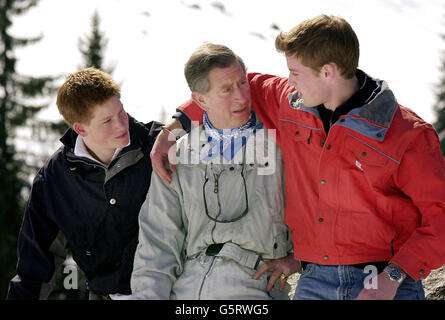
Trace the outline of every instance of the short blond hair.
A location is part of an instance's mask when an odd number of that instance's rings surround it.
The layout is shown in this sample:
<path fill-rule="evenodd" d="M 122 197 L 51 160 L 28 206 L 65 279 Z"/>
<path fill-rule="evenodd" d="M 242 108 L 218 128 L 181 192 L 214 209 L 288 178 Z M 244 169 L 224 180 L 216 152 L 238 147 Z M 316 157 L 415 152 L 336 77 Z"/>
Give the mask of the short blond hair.
<path fill-rule="evenodd" d="M 322 66 L 332 62 L 336 64 L 342 72 L 342 76 L 348 79 L 352 78 L 355 74 L 358 65 L 359 57 L 359 41 L 354 31 L 348 22 L 344 19 L 340 17 L 324 15 L 320 15 L 304 21 L 286 33 L 282 32 L 276 37 L 275 44 L 276 49 L 280 52 L 284 52 L 288 56 L 295 56 L 301 60 L 302 64 L 313 69 L 314 71 L 319 72 Z"/>
<path fill-rule="evenodd" d="M 104 103 L 109 99 L 114 96 L 120 97 L 120 89 L 110 75 L 98 69 L 92 68 L 83 69 L 69 75 L 67 79 L 58 91 L 56 103 L 60 113 L 63 117 L 66 123 L 71 127 L 75 122 L 79 122 L 89 124 L 92 118 L 95 107 Z"/>

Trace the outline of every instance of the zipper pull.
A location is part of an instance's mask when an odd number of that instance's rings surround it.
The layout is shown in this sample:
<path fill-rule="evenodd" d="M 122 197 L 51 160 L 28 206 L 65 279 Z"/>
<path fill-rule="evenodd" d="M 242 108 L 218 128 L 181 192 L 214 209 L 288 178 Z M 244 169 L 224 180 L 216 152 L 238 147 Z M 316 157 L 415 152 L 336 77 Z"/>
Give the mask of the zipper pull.
<path fill-rule="evenodd" d="M 213 176 L 214 174 L 214 182 L 215 180 L 214 189 L 214 193 L 218 193 L 218 183 L 220 176 L 225 169 L 222 170 L 222 171 L 216 174 L 214 172 Z"/>

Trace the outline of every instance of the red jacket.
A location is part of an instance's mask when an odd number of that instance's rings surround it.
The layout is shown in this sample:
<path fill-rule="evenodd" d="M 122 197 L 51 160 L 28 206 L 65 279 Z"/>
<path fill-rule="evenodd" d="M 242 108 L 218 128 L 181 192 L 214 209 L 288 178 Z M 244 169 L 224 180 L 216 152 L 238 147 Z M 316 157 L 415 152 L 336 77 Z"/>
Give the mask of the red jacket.
<path fill-rule="evenodd" d="M 253 108 L 268 129 L 276 129 L 277 142 L 282 151 L 285 163 L 286 197 L 285 220 L 292 232 L 295 259 L 327 265 L 343 265 L 364 263 L 374 261 L 390 261 L 400 266 L 416 280 L 426 277 L 433 270 L 445 264 L 445 162 L 440 150 L 440 143 L 434 128 L 408 109 L 398 104 L 384 81 L 378 81 L 379 88 L 365 105 L 357 108 L 344 115 L 333 125 L 327 136 L 316 108 L 288 104 L 293 95 L 286 79 L 269 75 L 249 74 Z M 190 101 L 179 108 L 193 120 L 202 120 L 202 110 Z"/>

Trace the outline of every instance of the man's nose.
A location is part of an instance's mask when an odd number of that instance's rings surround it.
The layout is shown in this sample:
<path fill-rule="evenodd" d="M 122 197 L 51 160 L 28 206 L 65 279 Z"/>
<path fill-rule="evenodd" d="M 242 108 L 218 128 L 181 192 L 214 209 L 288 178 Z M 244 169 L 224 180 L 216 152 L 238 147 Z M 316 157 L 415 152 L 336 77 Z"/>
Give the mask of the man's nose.
<path fill-rule="evenodd" d="M 235 88 L 235 99 L 240 102 L 247 102 L 249 98 L 250 94 L 250 92 L 249 90 L 242 87 L 239 87 Z"/>

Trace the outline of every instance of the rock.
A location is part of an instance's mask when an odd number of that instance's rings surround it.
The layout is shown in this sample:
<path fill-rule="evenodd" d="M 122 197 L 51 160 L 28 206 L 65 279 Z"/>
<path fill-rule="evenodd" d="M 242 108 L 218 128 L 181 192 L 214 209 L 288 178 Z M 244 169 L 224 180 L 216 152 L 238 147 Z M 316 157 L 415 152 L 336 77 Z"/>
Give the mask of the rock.
<path fill-rule="evenodd" d="M 425 295 L 427 300 L 445 300 L 445 265 L 440 268 L 432 271 L 428 277 L 423 281 L 424 291 L 425 289 Z"/>

